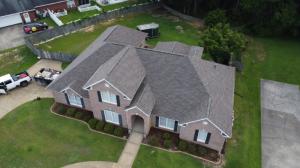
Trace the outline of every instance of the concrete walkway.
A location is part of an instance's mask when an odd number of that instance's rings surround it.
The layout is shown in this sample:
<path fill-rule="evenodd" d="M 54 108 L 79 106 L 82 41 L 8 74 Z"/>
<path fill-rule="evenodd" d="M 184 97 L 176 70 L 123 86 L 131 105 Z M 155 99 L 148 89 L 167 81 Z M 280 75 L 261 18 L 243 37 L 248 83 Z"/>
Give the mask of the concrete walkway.
<path fill-rule="evenodd" d="M 51 92 L 45 89 L 45 87 L 40 86 L 34 82 L 31 82 L 27 87 L 21 88 L 17 88 L 8 92 L 8 95 L 1 95 L 0 98 L 0 119 L 4 116 L 9 112 L 19 106 L 38 97 L 42 97 L 43 98 L 48 97 L 52 97 L 52 96 Z M 53 68 L 57 70 L 61 70 L 61 62 L 49 60 L 41 60 L 35 64 L 30 68 L 29 67 L 28 71 L 31 77 L 33 75 L 37 72 L 43 67 L 46 68 Z"/>
<path fill-rule="evenodd" d="M 135 132 L 132 132 L 129 138 L 121 155 L 117 163 L 102 161 L 94 161 L 82 162 L 69 165 L 62 167 L 65 168 L 131 168 L 135 159 L 136 156 L 139 150 L 139 148 L 143 138 L 143 134 Z"/>

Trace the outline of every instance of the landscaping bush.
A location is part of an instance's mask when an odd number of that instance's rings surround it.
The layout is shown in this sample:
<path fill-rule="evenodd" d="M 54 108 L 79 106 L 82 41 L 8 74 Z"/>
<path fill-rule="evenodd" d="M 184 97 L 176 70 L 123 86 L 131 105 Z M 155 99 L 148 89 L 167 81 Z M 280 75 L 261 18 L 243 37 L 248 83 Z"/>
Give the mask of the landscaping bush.
<path fill-rule="evenodd" d="M 103 130 L 105 124 L 106 123 L 102 121 L 98 121 L 98 123 L 96 125 L 95 129 L 101 131 Z"/>
<path fill-rule="evenodd" d="M 114 131 L 114 135 L 119 136 L 117 137 L 122 137 L 124 135 L 124 131 L 122 127 L 116 127 Z"/>
<path fill-rule="evenodd" d="M 217 10 L 210 11 L 204 19 L 206 25 L 210 27 L 215 25 L 219 23 L 225 24 L 227 23 L 227 19 L 226 14 L 224 10 L 216 9 Z"/>
<path fill-rule="evenodd" d="M 86 122 L 88 122 L 92 117 L 92 115 L 87 114 L 85 115 L 84 115 L 82 119 Z"/>
<path fill-rule="evenodd" d="M 205 155 L 209 152 L 208 151 L 205 147 L 199 146 L 198 147 L 198 151 L 201 156 Z"/>
<path fill-rule="evenodd" d="M 194 144 L 193 143 L 189 143 L 188 146 L 188 152 L 192 154 L 196 154 L 197 152 L 197 146 Z"/>
<path fill-rule="evenodd" d="M 169 140 L 164 140 L 163 146 L 168 149 L 172 147 L 172 140 L 168 139 Z"/>
<path fill-rule="evenodd" d="M 169 133 L 164 133 L 163 135 L 163 139 L 166 140 L 172 139 L 171 138 L 171 134 Z"/>
<path fill-rule="evenodd" d="M 67 116 L 74 117 L 76 110 L 75 108 L 68 108 L 66 114 Z"/>
<path fill-rule="evenodd" d="M 97 119 L 93 118 L 89 120 L 88 123 L 89 124 L 91 128 L 95 129 L 96 125 L 98 121 Z"/>
<path fill-rule="evenodd" d="M 148 143 L 151 145 L 156 146 L 160 146 L 160 141 L 159 137 L 158 137 L 154 135 L 150 136 L 148 139 Z"/>
<path fill-rule="evenodd" d="M 81 120 L 82 119 L 84 115 L 83 112 L 79 111 L 77 113 L 76 111 L 75 117 L 76 119 L 80 119 Z"/>
<path fill-rule="evenodd" d="M 112 124 L 108 123 L 106 123 L 104 127 L 104 132 L 111 134 L 115 133 L 114 132 L 114 127 L 116 127 Z"/>
<path fill-rule="evenodd" d="M 182 140 L 180 140 L 178 145 L 178 149 L 182 151 L 186 151 L 187 149 L 187 142 Z"/>
<path fill-rule="evenodd" d="M 63 105 L 59 105 L 57 108 L 56 112 L 59 114 L 64 115 L 66 113 L 66 109 Z"/>

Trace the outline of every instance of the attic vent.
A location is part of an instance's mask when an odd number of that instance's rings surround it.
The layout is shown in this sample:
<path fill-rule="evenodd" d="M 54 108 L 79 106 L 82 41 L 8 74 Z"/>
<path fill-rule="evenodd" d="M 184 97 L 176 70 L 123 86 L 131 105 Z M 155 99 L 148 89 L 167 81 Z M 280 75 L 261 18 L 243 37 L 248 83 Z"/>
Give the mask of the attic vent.
<path fill-rule="evenodd" d="M 203 125 L 207 125 L 208 123 L 209 122 L 205 121 L 204 120 Z"/>
<path fill-rule="evenodd" d="M 111 87 L 106 83 L 105 86 L 107 87 Z"/>

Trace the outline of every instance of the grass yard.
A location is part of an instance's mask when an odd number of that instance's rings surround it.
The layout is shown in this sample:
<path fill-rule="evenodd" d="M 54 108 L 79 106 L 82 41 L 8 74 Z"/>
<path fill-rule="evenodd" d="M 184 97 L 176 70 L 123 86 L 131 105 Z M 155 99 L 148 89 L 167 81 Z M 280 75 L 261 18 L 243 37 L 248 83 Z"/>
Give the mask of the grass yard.
<path fill-rule="evenodd" d="M 41 99 L 43 100 L 29 102 L 20 106 L 11 112 L 2 119 L 0 121 L 0 167 L 10 168 L 17 167 L 32 167 L 56 168 L 72 163 L 84 161 L 102 160 L 105 161 L 117 161 L 122 150 L 125 144 L 125 141 L 89 131 L 86 125 L 77 121 L 75 121 L 63 118 L 50 113 L 49 108 L 53 103 L 53 99 Z"/>
<path fill-rule="evenodd" d="M 14 48 L 12 49 L 4 50 L 0 52 L 0 76 L 4 75 L 8 73 L 14 74 L 15 73 L 21 72 L 28 69 L 30 67 L 38 61 L 37 57 L 30 51 L 30 49 L 25 46 L 21 46 L 21 47 Z"/>
<path fill-rule="evenodd" d="M 68 24 L 66 23 L 71 22 L 79 19 L 83 19 L 94 16 L 95 15 L 100 14 L 101 12 L 97 10 L 88 11 L 84 12 L 79 12 L 77 9 L 75 10 L 68 11 L 68 15 L 59 17 L 59 18 L 64 24 Z"/>
<path fill-rule="evenodd" d="M 78 32 L 62 37 L 41 45 L 39 47 L 49 51 L 58 51 L 78 55 L 92 42 L 108 27 L 117 24 L 124 25 L 135 29 L 137 25 L 142 24 L 154 22 L 160 24 L 160 29 L 161 35 L 159 38 L 148 40 L 148 44 L 155 45 L 159 41 L 170 41 L 174 40 L 193 45 L 197 45 L 200 40 L 200 31 L 197 27 L 175 17 L 171 15 L 164 13 L 155 14 L 151 13 L 145 13 L 141 14 L 135 15 L 130 15 L 125 17 L 119 18 L 105 22 L 99 24 L 91 27 L 86 28 Z M 183 32 L 176 31 L 176 26 L 180 26 L 183 28 Z"/>
<path fill-rule="evenodd" d="M 129 0 L 127 1 L 115 4 L 103 6 L 100 7 L 104 10 L 102 11 L 108 11 L 117 9 L 127 7 L 131 7 L 133 5 L 142 3 L 149 2 L 149 0 Z"/>
<path fill-rule="evenodd" d="M 184 154 L 178 153 L 172 153 L 154 148 L 148 146 L 142 145 L 141 144 L 137 157 L 134 162 L 133 168 L 204 168 L 204 167 L 200 160 L 198 160 L 190 156 Z"/>
<path fill-rule="evenodd" d="M 300 41 L 279 39 L 256 38 L 250 42 L 250 44 L 243 58 L 245 68 L 242 73 L 236 73 L 235 108 L 235 119 L 233 133 L 233 137 L 229 142 L 226 149 L 226 168 L 239 168 L 243 167 L 256 168 L 261 168 L 261 124 L 260 101 L 260 80 L 261 78 L 296 84 L 300 85 Z"/>
<path fill-rule="evenodd" d="M 52 27 L 56 27 L 57 26 L 55 22 L 49 17 L 45 17 L 47 18 L 39 19 L 38 22 L 43 22 L 48 23 L 46 24 L 50 27 L 48 28 Z"/>

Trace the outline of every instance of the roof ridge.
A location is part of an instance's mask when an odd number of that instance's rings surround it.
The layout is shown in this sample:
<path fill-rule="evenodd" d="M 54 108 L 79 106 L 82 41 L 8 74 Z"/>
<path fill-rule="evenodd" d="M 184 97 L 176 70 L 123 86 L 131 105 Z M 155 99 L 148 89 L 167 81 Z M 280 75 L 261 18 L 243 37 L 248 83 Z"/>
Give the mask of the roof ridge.
<path fill-rule="evenodd" d="M 118 26 L 119 28 L 119 25 L 116 25 L 111 27 L 113 29 L 108 33 L 110 34 L 106 34 L 108 35 L 102 40 L 105 41 L 106 41 L 109 36 L 115 31 Z M 100 36 L 101 36 L 101 35 L 100 34 Z"/>
<path fill-rule="evenodd" d="M 107 74 L 107 76 L 109 76 L 113 70 L 118 66 L 116 65 L 119 65 L 125 54 L 126 55 L 127 54 L 129 50 L 129 46 L 126 46 L 123 50 L 125 50 L 124 53 L 122 53 L 122 54 L 118 60 L 117 63 L 114 64 L 113 68 L 111 68 L 111 69 Z M 122 50 L 120 51 L 122 52 Z M 118 54 L 120 54 L 119 52 Z M 115 56 L 117 56 L 116 54 Z"/>

